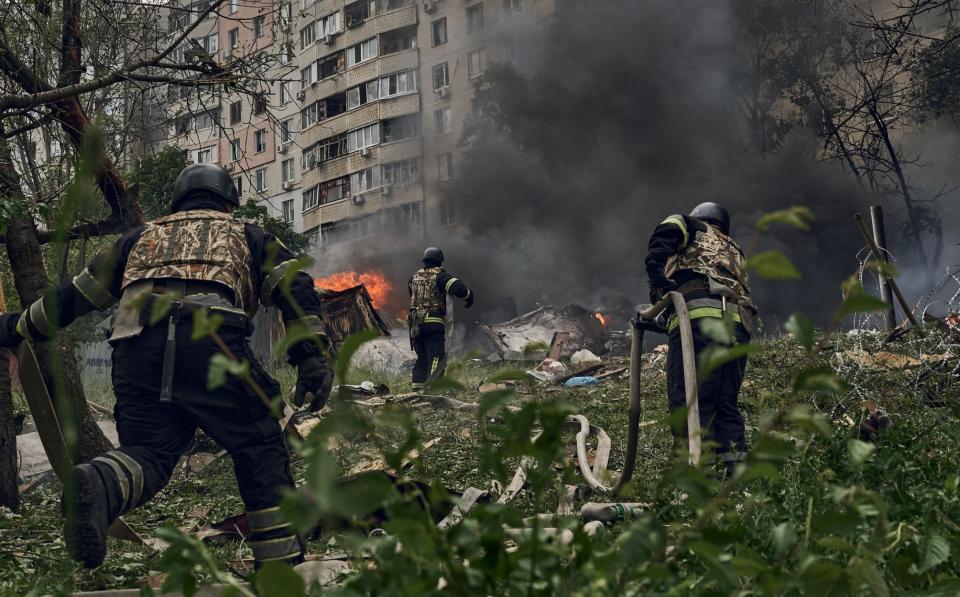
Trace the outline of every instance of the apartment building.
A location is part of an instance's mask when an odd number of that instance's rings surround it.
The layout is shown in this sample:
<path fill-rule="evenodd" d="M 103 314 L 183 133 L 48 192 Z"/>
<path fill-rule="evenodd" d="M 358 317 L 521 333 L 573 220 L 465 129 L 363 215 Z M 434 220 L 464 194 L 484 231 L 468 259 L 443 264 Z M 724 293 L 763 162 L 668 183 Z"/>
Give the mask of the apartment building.
<path fill-rule="evenodd" d="M 164 141 L 184 148 L 192 162 L 219 164 L 231 170 L 244 201 L 257 201 L 310 237 L 316 246 L 346 243 L 390 233 L 422 235 L 426 228 L 457 225 L 458 202 L 445 189 L 458 169 L 462 128 L 474 112 L 473 85 L 493 61 L 523 62 L 525 32 L 552 15 L 554 0 L 250 0 L 230 0 L 197 27 L 179 51 L 204 53 L 218 61 L 263 55 L 262 99 L 222 91 L 197 93 L 193 88 L 172 88 L 170 137 Z M 171 33 L 188 25 L 202 13 L 207 0 L 169 6 Z"/>

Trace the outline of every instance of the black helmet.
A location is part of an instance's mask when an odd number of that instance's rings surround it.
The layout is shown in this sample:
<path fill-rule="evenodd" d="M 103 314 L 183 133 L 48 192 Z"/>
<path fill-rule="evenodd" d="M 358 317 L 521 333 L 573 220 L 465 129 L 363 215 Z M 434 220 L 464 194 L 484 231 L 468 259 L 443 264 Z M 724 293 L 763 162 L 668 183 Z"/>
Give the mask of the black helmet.
<path fill-rule="evenodd" d="M 178 202 L 191 192 L 198 190 L 205 190 L 217 196 L 235 208 L 240 206 L 239 194 L 230 175 L 222 168 L 213 164 L 195 164 L 185 167 L 178 176 L 173 186 L 171 205 L 172 211 L 176 210 Z"/>
<path fill-rule="evenodd" d="M 698 205 L 691 211 L 689 215 L 694 218 L 704 220 L 719 227 L 724 234 L 729 234 L 730 224 L 730 217 L 728 212 L 725 208 L 718 204 L 713 202 L 705 202 Z"/>
<path fill-rule="evenodd" d="M 444 260 L 444 256 L 443 251 L 436 247 L 429 247 L 424 251 L 423 258 L 423 262 L 434 262 L 439 264 L 443 264 Z"/>

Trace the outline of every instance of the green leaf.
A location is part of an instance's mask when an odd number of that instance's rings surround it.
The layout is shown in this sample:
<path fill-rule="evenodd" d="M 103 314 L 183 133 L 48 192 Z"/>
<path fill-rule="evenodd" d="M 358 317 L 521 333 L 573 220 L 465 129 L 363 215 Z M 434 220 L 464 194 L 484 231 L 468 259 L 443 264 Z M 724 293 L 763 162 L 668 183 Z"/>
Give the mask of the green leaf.
<path fill-rule="evenodd" d="M 815 333 L 813 323 L 807 316 L 797 313 L 793 313 L 787 320 L 784 327 L 803 347 L 809 350 L 813 346 Z"/>
<path fill-rule="evenodd" d="M 353 356 L 362 345 L 378 337 L 379 333 L 374 330 L 368 330 L 357 334 L 353 335 L 345 339 L 339 347 L 336 364 L 336 370 L 337 378 L 343 383 L 346 378 L 346 374 Z"/>
<path fill-rule="evenodd" d="M 289 565 L 273 562 L 268 562 L 256 573 L 254 584 L 259 595 L 280 595 L 295 596 L 304 595 L 306 589 L 303 578 Z"/>
<path fill-rule="evenodd" d="M 505 369 L 498 372 L 489 377 L 484 380 L 488 383 L 495 383 L 507 381 L 518 381 L 527 379 L 526 373 L 523 370 L 514 368 Z"/>
<path fill-rule="evenodd" d="M 801 274 L 790 260 L 780 252 L 775 250 L 772 250 L 757 254 L 747 260 L 746 267 L 752 270 L 762 278 L 783 280 L 790 279 L 797 279 L 801 278 Z"/>
<path fill-rule="evenodd" d="M 889 308 L 889 304 L 882 300 L 867 293 L 861 284 L 858 282 L 846 285 L 847 293 L 846 298 L 838 310 L 836 316 L 838 318 L 857 313 L 867 313 L 883 311 Z"/>
<path fill-rule="evenodd" d="M 445 376 L 441 376 L 431 382 L 423 387 L 423 393 L 441 393 L 448 390 L 465 390 L 466 388 L 463 384 L 456 380 Z"/>
<path fill-rule="evenodd" d="M 538 352 L 549 352 L 550 346 L 543 341 L 538 340 L 529 343 L 524 346 L 522 350 L 522 356 L 526 359 L 533 358 Z"/>
<path fill-rule="evenodd" d="M 772 212 L 765 214 L 759 218 L 755 226 L 756 230 L 761 233 L 766 233 L 773 224 L 781 224 L 804 230 L 810 230 L 810 223 L 815 219 L 811 210 L 804 206 L 793 206 L 789 208 Z"/>
<path fill-rule="evenodd" d="M 920 561 L 919 566 L 915 565 L 911 567 L 911 572 L 915 574 L 922 574 L 949 560 L 951 551 L 949 542 L 943 536 L 937 532 L 929 529 L 927 533 L 924 537 L 920 547 Z"/>
<path fill-rule="evenodd" d="M 785 522 L 773 527 L 771 531 L 771 537 L 776 555 L 779 557 L 786 555 L 796 542 L 797 536 L 795 529 L 790 523 Z"/>
<path fill-rule="evenodd" d="M 699 363 L 698 376 L 702 379 L 709 375 L 709 373 L 725 364 L 756 353 L 760 350 L 760 346 L 753 344 L 740 344 L 730 347 L 713 345 L 709 346 L 700 352 L 699 359 Z"/>
<path fill-rule="evenodd" d="M 843 392 L 846 386 L 845 382 L 841 379 L 828 367 L 823 367 L 819 368 L 808 368 L 801 371 L 797 374 L 794 380 L 794 391 L 799 392 L 820 393 L 834 395 Z"/>
<path fill-rule="evenodd" d="M 207 378 L 207 390 L 213 390 L 223 386 L 227 383 L 227 373 L 240 378 L 248 377 L 250 371 L 248 362 L 244 360 L 242 361 L 234 361 L 230 359 L 225 355 L 221 353 L 217 353 L 212 356 L 208 365 Z"/>
<path fill-rule="evenodd" d="M 847 443 L 848 455 L 851 465 L 855 468 L 861 468 L 865 462 L 869 459 L 876 449 L 874 445 L 852 437 Z"/>
<path fill-rule="evenodd" d="M 209 314 L 206 309 L 199 309 L 193 313 L 193 321 L 191 339 L 195 341 L 209 336 L 217 331 L 223 322 L 223 316 L 219 314 Z"/>
<path fill-rule="evenodd" d="M 790 411 L 784 418 L 785 421 L 797 427 L 825 438 L 830 438 L 832 433 L 829 421 L 821 414 L 814 412 L 812 406 L 808 404 L 801 404 Z"/>

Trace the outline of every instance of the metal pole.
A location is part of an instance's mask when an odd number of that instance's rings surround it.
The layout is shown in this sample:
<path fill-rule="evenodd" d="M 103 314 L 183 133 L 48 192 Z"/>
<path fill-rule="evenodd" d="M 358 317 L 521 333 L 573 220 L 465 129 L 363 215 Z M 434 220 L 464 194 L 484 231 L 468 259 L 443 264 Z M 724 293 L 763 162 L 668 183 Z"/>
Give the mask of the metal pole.
<path fill-rule="evenodd" d="M 870 209 L 872 228 L 874 240 L 881 252 L 883 256 L 884 263 L 889 263 L 889 256 L 887 252 L 887 245 L 882 206 L 878 205 L 873 205 Z M 878 271 L 878 281 L 880 294 L 880 298 L 889 304 L 889 309 L 885 312 L 886 328 L 887 331 L 891 331 L 897 326 L 896 311 L 892 292 L 886 274 L 882 271 Z"/>
<path fill-rule="evenodd" d="M 913 326 L 919 325 L 917 320 L 894 279 L 890 278 L 888 282 L 892 290 L 907 318 Z M 864 239 L 870 247 L 876 259 L 883 259 L 881 252 L 874 241 L 860 213 L 856 213 L 854 217 L 858 227 Z"/>

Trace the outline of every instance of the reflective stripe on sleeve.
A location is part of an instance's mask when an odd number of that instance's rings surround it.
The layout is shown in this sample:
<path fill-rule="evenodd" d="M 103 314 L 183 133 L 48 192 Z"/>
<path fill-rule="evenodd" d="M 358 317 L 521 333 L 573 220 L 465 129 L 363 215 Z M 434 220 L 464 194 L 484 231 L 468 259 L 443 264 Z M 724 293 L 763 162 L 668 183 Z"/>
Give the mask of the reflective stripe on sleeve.
<path fill-rule="evenodd" d="M 459 281 L 456 277 L 451 277 L 448 281 L 445 286 L 445 293 L 449 293 L 451 288 L 455 283 Z"/>
<path fill-rule="evenodd" d="M 686 247 L 689 241 L 689 233 L 685 222 L 681 215 L 674 215 L 665 219 L 660 225 L 669 224 L 673 224 L 679 227 L 683 235 L 683 246 Z"/>
<path fill-rule="evenodd" d="M 105 310 L 117 303 L 119 299 L 111 294 L 88 269 L 85 269 L 72 280 L 72 286 L 93 306 L 100 311 Z"/>
<path fill-rule="evenodd" d="M 443 325 L 445 325 L 445 321 L 443 318 L 437 317 L 431 317 L 429 316 L 424 318 L 423 323 L 437 323 Z"/>
<path fill-rule="evenodd" d="M 263 283 L 261 290 L 261 301 L 265 304 L 270 304 L 273 291 L 277 288 L 288 272 L 291 268 L 296 266 L 297 260 L 291 259 L 278 264 L 267 276 Z"/>

